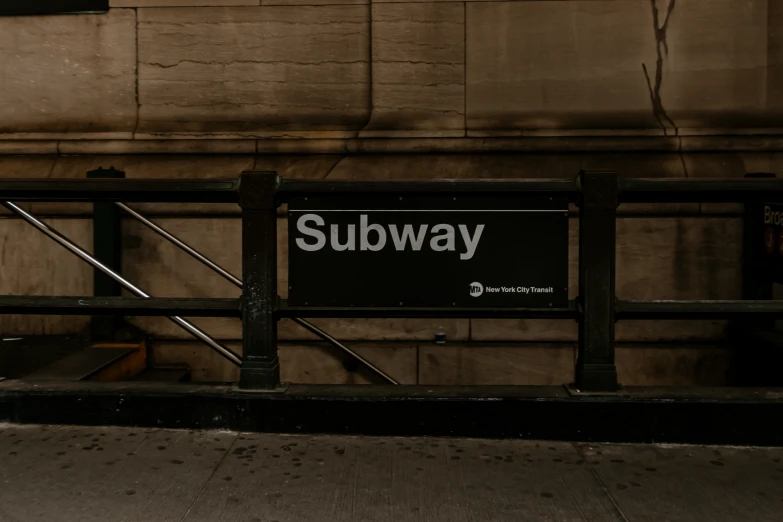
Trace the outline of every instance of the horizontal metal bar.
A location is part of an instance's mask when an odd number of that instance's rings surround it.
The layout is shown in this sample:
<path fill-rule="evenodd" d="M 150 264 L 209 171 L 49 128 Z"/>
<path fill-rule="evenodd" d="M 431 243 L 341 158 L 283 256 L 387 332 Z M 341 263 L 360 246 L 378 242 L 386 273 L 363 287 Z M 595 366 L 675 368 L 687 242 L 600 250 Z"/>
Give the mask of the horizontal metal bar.
<path fill-rule="evenodd" d="M 537 195 L 552 194 L 577 194 L 576 177 L 560 179 L 469 180 L 409 181 L 334 181 L 283 179 L 277 190 L 282 202 L 288 196 L 308 194 L 382 194 L 386 193 L 428 195 L 468 193 L 508 195 L 509 193 Z"/>
<path fill-rule="evenodd" d="M 115 315 L 138 316 L 160 316 L 183 315 L 198 317 L 241 317 L 241 301 L 237 299 L 151 298 L 121 297 L 105 297 L 79 296 L 75 297 L 59 296 L 54 297 L 42 296 L 7 296 L 0 296 L 0 313 L 10 314 L 47 315 Z"/>
<path fill-rule="evenodd" d="M 413 307 L 317 307 L 312 306 L 292 307 L 287 305 L 287 300 L 282 300 L 276 312 L 277 316 L 281 318 L 428 318 L 528 318 L 575 319 L 579 316 L 575 305 L 572 301 L 567 308 L 473 308 Z"/>
<path fill-rule="evenodd" d="M 620 180 L 620 202 L 740 202 L 783 202 L 783 179 L 755 179 L 751 178 L 735 179 L 636 178 L 625 178 Z"/>
<path fill-rule="evenodd" d="M 752 315 L 756 317 L 766 316 L 783 318 L 783 301 L 765 300 L 707 300 L 695 301 L 673 300 L 665 301 L 618 301 L 616 305 L 616 318 L 620 320 L 649 319 L 679 319 L 683 320 L 706 319 L 730 319 Z"/>
<path fill-rule="evenodd" d="M 26 221 L 34 227 L 81 259 L 110 277 L 119 283 L 127 290 L 141 298 L 150 298 L 151 296 L 103 264 L 92 256 L 85 250 L 68 239 L 57 231 L 28 212 L 19 207 L 14 203 L 8 201 L 0 202 L 1 204 Z M 201 340 L 236 366 L 242 366 L 242 358 L 222 345 L 202 330 L 188 321 L 179 316 L 167 316 L 173 322 L 181 327 L 197 338 Z"/>
<path fill-rule="evenodd" d="M 206 180 L 202 181 L 139 179 L 0 179 L 0 200 L 35 201 L 115 201 L 138 202 L 238 202 L 238 180 Z M 565 194 L 575 198 L 578 192 L 576 178 L 553 179 L 400 181 L 352 181 L 282 180 L 277 190 L 282 202 L 289 196 L 308 194 L 415 194 L 428 195 L 466 193 L 489 195 L 528 194 L 532 195 Z M 707 201 L 730 202 L 755 201 L 783 201 L 783 179 L 694 179 L 672 178 L 622 178 L 620 182 L 620 202 L 692 202 Z"/>
<path fill-rule="evenodd" d="M 29 201 L 114 201 L 147 202 L 213 202 L 234 203 L 238 202 L 238 181 L 234 180 L 189 181 L 177 180 L 136 179 L 7 179 L 0 181 L 0 200 Z"/>
<path fill-rule="evenodd" d="M 244 288 L 241 280 L 163 228 L 143 216 L 123 203 L 117 202 L 116 205 L 127 212 L 154 231 L 165 238 L 203 264 L 208 267 L 239 288 Z M 397 381 L 357 353 L 347 347 L 330 335 L 316 326 L 302 319 L 294 318 L 295 322 L 348 354 L 363 364 L 372 371 L 391 384 L 398 385 Z"/>

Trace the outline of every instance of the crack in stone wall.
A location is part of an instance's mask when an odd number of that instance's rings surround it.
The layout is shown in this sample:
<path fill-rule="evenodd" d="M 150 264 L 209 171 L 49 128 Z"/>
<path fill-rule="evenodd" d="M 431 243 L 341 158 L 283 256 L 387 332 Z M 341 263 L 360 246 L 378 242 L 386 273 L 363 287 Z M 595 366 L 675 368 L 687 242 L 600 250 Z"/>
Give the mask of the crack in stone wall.
<path fill-rule="evenodd" d="M 679 133 L 679 129 L 676 123 L 668 114 L 662 100 L 661 91 L 663 80 L 663 71 L 664 55 L 668 57 L 669 49 L 667 35 L 668 26 L 676 5 L 676 0 L 670 0 L 662 24 L 660 22 L 660 13 L 656 0 L 650 0 L 653 18 L 653 25 L 656 44 L 656 51 L 657 57 L 654 84 L 651 80 L 646 64 L 642 65 L 650 96 L 654 116 L 663 131 L 664 136 L 668 136 L 667 122 L 671 126 L 678 141 L 678 151 L 685 176 L 689 175 L 682 151 L 682 138 Z"/>

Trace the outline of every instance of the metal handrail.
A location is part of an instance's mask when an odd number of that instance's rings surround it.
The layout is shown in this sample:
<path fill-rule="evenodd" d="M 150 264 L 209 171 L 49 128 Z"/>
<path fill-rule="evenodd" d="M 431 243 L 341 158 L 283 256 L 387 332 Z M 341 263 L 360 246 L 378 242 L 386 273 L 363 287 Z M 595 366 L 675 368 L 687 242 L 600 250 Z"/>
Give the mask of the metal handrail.
<path fill-rule="evenodd" d="M 135 218 L 140 222 L 178 247 L 209 268 L 217 273 L 237 287 L 243 289 L 243 284 L 241 280 L 195 249 L 166 230 L 122 202 L 114 202 L 117 206 Z M 397 381 L 354 351 L 345 346 L 333 337 L 308 321 L 298 318 L 291 318 L 294 322 L 353 357 L 375 373 L 391 384 L 400 385 Z"/>
<path fill-rule="evenodd" d="M 749 178 L 735 179 L 703 178 L 619 178 L 618 183 L 619 199 L 621 203 L 666 203 L 675 202 L 682 203 L 715 202 L 731 203 L 736 202 L 783 202 L 783 179 L 769 178 Z"/>
<path fill-rule="evenodd" d="M 188 182 L 173 180 L 110 180 L 60 181 L 0 180 L 0 200 L 46 201 L 177 202 L 238 202 L 243 211 L 243 262 L 249 267 L 245 277 L 258 282 L 243 289 L 242 304 L 257 311 L 258 318 L 244 322 L 245 335 L 267 341 L 246 346 L 245 356 L 258 363 L 247 373 L 245 386 L 272 389 L 278 384 L 275 321 L 282 317 L 298 318 L 297 323 L 320 335 L 319 330 L 310 329 L 301 317 L 378 317 L 381 313 L 399 317 L 452 317 L 475 313 L 468 308 L 450 312 L 437 308 L 404 308 L 399 313 L 387 308 L 291 307 L 284 301 L 276 302 L 276 209 L 282 204 L 303 196 L 317 200 L 331 196 L 363 196 L 380 199 L 405 195 L 469 197 L 482 198 L 522 198 L 533 196 L 565 197 L 579 207 L 579 298 L 563 309 L 488 309 L 481 312 L 500 316 L 578 318 L 579 338 L 575 385 L 582 390 L 613 391 L 617 386 L 614 358 L 615 324 L 618 319 L 641 318 L 747 317 L 751 313 L 768 318 L 781 316 L 783 309 L 777 303 L 761 304 L 742 302 L 618 302 L 615 295 L 617 206 L 626 203 L 653 202 L 733 202 L 762 203 L 783 202 L 783 181 L 770 176 L 760 176 L 753 180 L 689 178 L 685 179 L 643 179 L 619 177 L 615 172 L 582 171 L 577 178 L 508 180 L 366 181 L 282 180 L 274 172 L 245 172 L 238 181 Z M 749 296 L 763 296 L 772 291 L 753 291 L 753 280 L 746 267 L 743 281 Z M 331 337 L 320 336 L 347 353 L 352 353 Z M 752 245 L 746 241 L 743 252 L 752 254 Z M 212 262 L 200 254 L 196 258 L 207 265 Z M 746 210 L 746 224 L 750 215 L 750 205 Z M 180 240 L 174 244 L 184 249 Z M 225 277 L 230 274 L 216 270 Z"/>
<path fill-rule="evenodd" d="M 109 268 L 93 257 L 87 252 L 54 229 L 31 214 L 8 200 L 1 204 L 75 255 L 113 279 L 132 293 L 143 298 L 150 298 L 151 296 Z M 191 334 L 205 343 L 236 366 L 242 366 L 242 359 L 230 350 L 219 343 L 205 332 L 183 318 L 172 315 L 169 319 Z"/>
<path fill-rule="evenodd" d="M 162 179 L 4 179 L 0 181 L 0 201 L 108 201 L 157 202 L 226 203 L 237 203 L 239 180 L 205 180 L 201 181 Z"/>

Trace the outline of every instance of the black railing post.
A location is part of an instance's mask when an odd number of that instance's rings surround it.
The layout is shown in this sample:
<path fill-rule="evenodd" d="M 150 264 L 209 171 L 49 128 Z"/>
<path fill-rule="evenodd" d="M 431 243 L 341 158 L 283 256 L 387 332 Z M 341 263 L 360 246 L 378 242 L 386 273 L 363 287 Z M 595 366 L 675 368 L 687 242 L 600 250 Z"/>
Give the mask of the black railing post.
<path fill-rule="evenodd" d="M 743 217 L 743 241 L 742 286 L 743 300 L 767 300 L 773 298 L 773 284 L 764 260 L 759 258 L 764 239 L 764 228 L 759 224 L 763 222 L 764 203 L 754 202 L 745 202 Z M 775 174 L 767 173 L 749 173 L 744 176 L 752 179 L 775 178 Z"/>
<path fill-rule="evenodd" d="M 240 373 L 240 387 L 247 389 L 274 389 L 279 385 L 280 373 L 277 346 L 277 323 L 274 314 L 277 303 L 277 188 L 280 180 L 275 172 L 246 172 L 241 175 L 239 189 L 239 200 L 242 211 L 243 320 L 243 362 Z"/>
<path fill-rule="evenodd" d="M 615 391 L 618 387 L 614 348 L 615 324 L 615 288 L 616 214 L 619 192 L 618 177 L 615 172 L 589 171 L 579 173 L 579 301 L 582 311 L 579 323 L 578 340 L 578 356 L 576 368 L 576 388 L 582 391 Z"/>
<path fill-rule="evenodd" d="M 730 324 L 729 334 L 734 346 L 734 384 L 742 386 L 762 386 L 779 385 L 779 369 L 781 358 L 776 349 L 756 340 L 748 342 L 750 331 L 771 330 L 775 325 L 775 320 L 767 318 L 744 318 Z M 765 230 L 762 225 L 763 221 L 764 204 L 757 201 L 744 203 L 743 222 L 742 265 L 742 300 L 773 300 L 773 268 L 769 258 L 765 258 L 763 254 Z M 763 179 L 776 178 L 774 173 L 747 173 L 745 177 L 751 179 Z"/>
<path fill-rule="evenodd" d="M 112 270 L 118 273 L 122 273 L 122 244 L 121 211 L 113 202 L 97 201 L 93 203 L 93 253 L 95 258 Z M 113 340 L 124 327 L 124 317 L 119 316 L 92 316 L 90 326 L 90 336 L 93 341 L 104 341 Z M 122 288 L 120 284 L 98 270 L 94 270 L 94 288 L 93 295 L 97 297 L 113 297 L 122 295 Z M 111 167 L 107 169 L 100 168 L 87 172 L 87 179 L 125 179 L 125 173 Z"/>

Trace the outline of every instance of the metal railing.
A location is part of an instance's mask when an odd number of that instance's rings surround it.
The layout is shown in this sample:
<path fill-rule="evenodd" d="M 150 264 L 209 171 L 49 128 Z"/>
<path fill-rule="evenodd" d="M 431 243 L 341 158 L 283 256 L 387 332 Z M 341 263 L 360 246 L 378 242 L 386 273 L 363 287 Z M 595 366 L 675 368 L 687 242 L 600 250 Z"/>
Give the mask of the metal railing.
<path fill-rule="evenodd" d="M 30 297 L 23 304 L 24 311 L 35 313 L 89 313 L 93 314 L 108 313 L 118 313 L 138 315 L 147 315 L 168 309 L 180 309 L 191 315 L 241 317 L 241 307 L 238 300 L 224 299 L 174 299 L 155 299 L 101 262 L 57 231 L 17 205 L 5 200 L 2 205 L 75 255 L 115 281 L 136 296 L 145 299 L 140 303 L 132 304 L 124 299 L 110 298 L 106 299 L 81 298 L 75 307 L 70 298 L 44 298 Z M 198 251 L 160 226 L 122 202 L 114 201 L 115 205 L 240 289 L 243 287 L 242 281 Z M 365 358 L 310 322 L 292 316 L 294 322 L 344 352 L 390 384 L 399 386 L 399 382 Z M 242 367 L 242 358 L 190 322 L 178 316 L 169 316 L 170 320 L 206 344 L 234 365 Z M 190 184 L 184 186 L 166 182 L 154 182 L 165 190 L 182 194 L 190 201 L 203 198 L 202 187 Z M 107 196 L 101 199 L 113 199 L 116 195 L 111 188 L 107 189 L 105 185 L 92 185 L 83 188 Z M 210 182 L 209 190 L 226 188 L 226 184 L 215 185 Z M 26 198 L 25 189 L 15 193 L 21 200 Z M 10 190 L 14 193 L 18 184 L 10 183 Z M 83 197 L 77 189 L 73 200 Z M 69 183 L 60 188 L 70 191 L 72 187 Z M 221 194 L 214 199 L 224 201 Z"/>
<path fill-rule="evenodd" d="M 620 204 L 644 202 L 745 202 L 749 211 L 760 203 L 783 202 L 783 179 L 649 179 L 619 178 L 615 172 L 589 171 L 571 179 L 542 180 L 373 182 L 282 180 L 273 172 L 244 172 L 238 181 L 96 180 L 0 180 L 0 201 L 7 201 L 6 206 L 90 264 L 114 278 L 140 298 L 0 296 L 0 313 L 83 314 L 172 316 L 175 322 L 241 366 L 240 387 L 254 389 L 273 389 L 279 385 L 279 362 L 277 350 L 277 321 L 287 316 L 365 364 L 388 382 L 397 382 L 341 343 L 301 318 L 374 317 L 449 317 L 558 318 L 578 321 L 578 356 L 576 366 L 576 388 L 587 391 L 610 391 L 618 388 L 614 344 L 616 320 L 636 319 L 723 319 L 783 317 L 783 301 L 774 301 L 753 277 L 751 246 L 745 245 L 745 300 L 641 301 L 617 301 L 615 294 L 615 262 L 617 209 Z M 474 193 L 507 197 L 511 194 L 564 195 L 579 208 L 579 295 L 564 308 L 431 308 L 293 307 L 277 296 L 277 210 L 293 196 L 313 195 L 367 195 L 381 193 L 435 195 Z M 100 263 L 47 226 L 14 203 L 21 201 L 110 201 L 243 290 L 241 299 L 194 299 L 152 298 L 109 269 L 101 269 Z M 242 208 L 242 240 L 243 276 L 241 280 L 156 224 L 127 206 L 126 202 L 235 202 Z M 243 321 L 243 356 L 235 360 L 198 334 L 210 337 L 185 321 L 177 322 L 178 314 L 196 316 L 240 316 Z"/>

